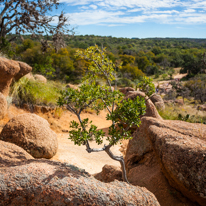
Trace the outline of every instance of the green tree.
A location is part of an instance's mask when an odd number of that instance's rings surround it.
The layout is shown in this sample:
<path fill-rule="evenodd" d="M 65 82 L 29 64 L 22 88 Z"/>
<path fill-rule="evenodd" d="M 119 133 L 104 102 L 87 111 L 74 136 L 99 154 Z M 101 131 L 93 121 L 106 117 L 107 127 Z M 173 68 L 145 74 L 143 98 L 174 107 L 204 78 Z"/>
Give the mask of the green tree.
<path fill-rule="evenodd" d="M 146 71 L 146 69 L 150 64 L 150 62 L 146 56 L 141 56 L 143 57 L 139 57 L 137 58 L 138 68 L 144 72 Z"/>
<path fill-rule="evenodd" d="M 61 96 L 58 102 L 60 106 L 66 104 L 67 108 L 78 117 L 79 122 L 72 121 L 70 126 L 73 128 L 70 132 L 70 138 L 76 145 L 85 145 L 88 153 L 104 151 L 113 159 L 120 162 L 122 168 L 124 181 L 128 182 L 126 174 L 125 165 L 124 160 L 122 156 L 115 156 L 110 149 L 114 145 L 120 141 L 118 140 L 131 138 L 131 133 L 129 129 L 133 124 L 140 126 L 140 117 L 144 114 L 146 109 L 144 97 L 138 97 L 134 100 L 128 99 L 127 100 L 123 98 L 123 94 L 116 90 L 112 91 L 111 84 L 115 79 L 114 63 L 107 58 L 105 49 L 101 50 L 96 46 L 93 47 L 89 47 L 86 51 L 77 51 L 77 56 L 78 56 L 90 62 L 87 74 L 81 87 L 77 90 L 70 88 L 66 91 L 62 91 Z M 96 111 L 97 113 L 105 107 L 108 111 L 107 120 L 111 120 L 112 124 L 109 128 L 109 135 L 107 136 L 108 144 L 101 148 L 96 149 L 90 147 L 89 142 L 93 137 L 97 144 L 102 144 L 105 133 L 101 130 L 97 130 L 96 126 L 89 122 L 88 118 L 84 119 L 81 118 L 81 113 L 85 108 L 90 108 Z M 144 77 L 139 85 L 149 96 L 153 93 L 155 88 L 150 79 Z M 104 79 L 107 83 L 106 85 L 100 86 L 95 83 L 100 78 Z"/>
<path fill-rule="evenodd" d="M 125 66 L 129 64 L 133 64 L 135 60 L 135 57 L 131 55 L 125 55 L 127 54 L 123 55 L 119 55 L 122 62 L 123 62 L 122 65 Z"/>
<path fill-rule="evenodd" d="M 55 70 L 53 67 L 52 62 L 53 64 L 53 59 L 51 55 L 51 52 L 48 52 L 42 53 L 41 48 L 40 42 L 38 45 L 31 48 L 26 49 L 21 55 L 21 59 L 25 62 L 27 63 L 33 67 L 33 71 L 34 73 L 38 73 L 48 76 L 46 77 L 50 77 L 54 75 Z"/>
<path fill-rule="evenodd" d="M 54 19 L 51 15 L 51 11 L 58 8 L 59 2 L 58 0 L 40 0 L 42 1 L 36 0 L 0 0 L 0 5 L 1 9 L 0 14 L 0 38 L 6 38 L 9 33 L 13 32 L 13 35 L 8 40 L 9 42 L 15 39 L 16 37 L 26 33 L 37 35 L 44 33 L 49 35 L 53 35 L 53 40 L 55 44 L 60 43 L 63 36 L 69 32 L 67 23 L 68 17 L 67 19 L 62 12 L 59 16 L 55 15 L 55 17 L 58 17 L 58 21 L 57 25 L 52 24 Z"/>

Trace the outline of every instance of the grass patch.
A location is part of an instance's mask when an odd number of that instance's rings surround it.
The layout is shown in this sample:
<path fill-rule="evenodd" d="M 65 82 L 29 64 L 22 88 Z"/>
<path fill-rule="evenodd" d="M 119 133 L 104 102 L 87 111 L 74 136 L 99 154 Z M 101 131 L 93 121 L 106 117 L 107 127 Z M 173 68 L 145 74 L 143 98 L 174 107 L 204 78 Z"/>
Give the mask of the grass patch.
<path fill-rule="evenodd" d="M 192 105 L 187 105 L 185 104 L 184 106 L 166 105 L 165 106 L 165 110 L 163 111 L 158 111 L 162 118 L 168 120 L 180 120 L 193 123 L 201 123 L 206 124 L 206 112 L 200 111 L 196 109 L 197 108 Z"/>
<path fill-rule="evenodd" d="M 30 80 L 24 77 L 19 80 L 19 81 L 14 83 L 11 88 L 10 93 L 10 97 L 12 98 L 12 102 L 20 106 L 24 104 L 25 103 L 35 105 L 33 104 L 39 105 L 56 106 L 58 98 L 60 95 L 59 91 L 63 89 L 64 85 L 59 82 L 49 81 L 45 84 L 37 81 Z"/>

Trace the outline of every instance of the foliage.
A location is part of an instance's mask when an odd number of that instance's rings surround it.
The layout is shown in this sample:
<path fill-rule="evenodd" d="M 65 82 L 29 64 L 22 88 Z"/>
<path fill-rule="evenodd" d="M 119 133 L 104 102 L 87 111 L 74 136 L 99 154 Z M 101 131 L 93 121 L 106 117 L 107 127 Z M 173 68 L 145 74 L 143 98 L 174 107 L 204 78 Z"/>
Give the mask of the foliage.
<path fill-rule="evenodd" d="M 0 14 L 0 37 L 6 38 L 9 33 L 14 32 L 13 36 L 9 40 L 10 43 L 13 40 L 18 36 L 27 33 L 35 35 L 39 35 L 44 33 L 47 35 L 52 35 L 53 43 L 56 50 L 63 46 L 63 39 L 64 35 L 70 33 L 67 22 L 68 18 L 67 19 L 62 12 L 60 16 L 56 16 L 58 20 L 57 26 L 54 26 L 53 22 L 54 18 L 49 14 L 54 8 L 57 9 L 59 4 L 58 0 L 49 0 L 51 1 L 45 0 L 39 1 L 35 0 L 31 1 L 27 0 L 18 0 L 20 1 L 12 0 L 9 1 L 5 0 L 0 0 L 0 7 L 2 7 Z M 42 46 L 47 47 L 47 42 L 42 39 Z M 48 49 L 44 48 L 43 50 Z"/>
<path fill-rule="evenodd" d="M 146 109 L 144 97 L 138 97 L 134 100 L 128 99 L 123 99 L 123 94 L 115 90 L 113 91 L 111 87 L 112 81 L 115 80 L 115 71 L 113 62 L 106 57 L 106 49 L 101 50 L 96 46 L 92 46 L 83 51 L 78 50 L 76 55 L 90 62 L 88 70 L 83 82 L 78 91 L 70 88 L 66 91 L 62 91 L 59 99 L 58 104 L 62 106 L 66 104 L 68 109 L 78 117 L 79 122 L 72 121 L 70 126 L 73 128 L 70 132 L 70 138 L 76 145 L 86 145 L 86 150 L 89 152 L 105 151 L 112 158 L 120 162 L 123 169 L 123 177 L 125 181 L 127 181 L 125 167 L 123 158 L 121 157 L 114 156 L 110 150 L 111 146 L 116 144 L 120 141 L 118 140 L 131 138 L 131 133 L 129 129 L 133 124 L 140 126 L 140 117 L 144 114 Z M 101 130 L 97 130 L 96 126 L 89 122 L 88 118 L 84 119 L 81 119 L 81 113 L 85 108 L 90 108 L 98 113 L 105 108 L 108 110 L 107 120 L 111 120 L 112 124 L 109 128 L 109 135 L 106 137 L 109 143 L 100 149 L 96 149 L 90 148 L 89 142 L 93 137 L 97 144 L 102 144 L 105 133 Z M 151 95 L 152 91 L 154 91 L 154 86 L 149 78 L 143 77 L 143 81 L 139 83 L 140 88 L 145 90 L 148 95 Z M 95 82 L 100 78 L 105 80 L 107 84 L 100 86 Z"/>
<path fill-rule="evenodd" d="M 170 93 L 174 95 L 175 94 L 176 94 L 176 98 L 180 96 L 183 98 L 183 102 L 184 100 L 184 98 L 189 98 L 189 97 L 191 94 L 191 92 L 182 82 L 178 81 L 171 81 L 170 83 L 172 86 L 172 90 L 174 90 Z"/>
<path fill-rule="evenodd" d="M 172 77 L 174 67 L 182 67 L 181 72 L 187 72 L 191 76 L 201 73 L 202 75 L 206 70 L 205 65 L 203 62 L 203 53 L 205 52 L 206 44 L 206 40 L 202 39 L 177 39 L 173 38 L 169 39 L 130 39 L 124 38 L 104 37 L 91 35 L 83 36 L 75 36 L 69 40 L 65 39 L 68 46 L 63 49 L 59 48 L 57 52 L 52 44 L 52 36 L 41 36 L 45 42 L 46 50 L 40 43 L 40 37 L 36 40 L 32 39 L 31 35 L 22 35 L 24 39 L 23 41 L 16 39 L 14 43 L 9 43 L 9 47 L 0 50 L 7 56 L 11 58 L 26 62 L 34 68 L 34 72 L 40 73 L 52 79 L 60 79 L 67 82 L 80 83 L 82 78 L 85 74 L 90 63 L 86 60 L 74 55 L 76 48 L 81 48 L 81 43 L 85 44 L 84 48 L 95 45 L 96 42 L 101 46 L 106 44 L 109 46 L 105 54 L 107 55 L 108 59 L 112 61 L 114 65 L 114 69 L 120 78 L 126 78 L 130 80 L 139 79 L 143 75 L 155 75 L 156 78 L 165 73 Z M 7 35 L 7 39 L 13 38 L 15 35 Z M 122 67 L 118 66 L 122 59 L 123 63 Z"/>
<path fill-rule="evenodd" d="M 147 96 L 151 96 L 154 92 L 155 94 L 155 86 L 152 81 L 154 80 L 148 77 L 144 76 L 138 84 L 137 86 L 140 90 L 140 91 L 144 92 Z"/>
<path fill-rule="evenodd" d="M 190 91 L 192 98 L 193 96 L 195 100 L 199 100 L 202 103 L 206 102 L 206 83 L 205 79 L 206 75 L 203 75 L 199 76 L 195 76 L 197 77 L 190 79 L 187 83 L 186 81 L 185 88 L 188 89 Z"/>
<path fill-rule="evenodd" d="M 183 60 L 181 72 L 184 73 L 188 72 L 189 77 L 190 76 L 193 76 L 199 73 L 202 73 L 206 71 L 206 66 L 203 61 L 203 54 L 202 52 L 194 53 L 194 51 L 192 52 L 186 52 L 186 53 L 182 55 Z"/>
<path fill-rule="evenodd" d="M 64 86 L 59 83 L 49 82 L 46 84 L 31 80 L 30 80 L 25 77 L 24 77 L 19 80 L 19 81 L 14 83 L 11 88 L 10 92 L 10 96 L 11 96 L 14 103 L 21 106 L 25 103 L 35 105 L 33 104 L 42 105 L 48 105 L 52 106 L 57 104 L 56 103 L 59 97 L 59 92 L 62 88 Z"/>

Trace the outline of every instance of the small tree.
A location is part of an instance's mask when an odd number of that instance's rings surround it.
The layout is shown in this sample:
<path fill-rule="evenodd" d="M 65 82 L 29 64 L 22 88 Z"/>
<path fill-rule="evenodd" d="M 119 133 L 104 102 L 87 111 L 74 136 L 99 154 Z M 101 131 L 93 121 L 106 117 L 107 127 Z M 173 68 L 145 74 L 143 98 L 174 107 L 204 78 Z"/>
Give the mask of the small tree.
<path fill-rule="evenodd" d="M 88 153 L 104 151 L 113 159 L 120 162 L 122 168 L 124 181 L 128 182 L 126 174 L 125 165 L 124 160 L 122 156 L 116 156 L 111 152 L 110 148 L 121 140 L 131 138 L 131 133 L 129 129 L 134 124 L 138 126 L 141 124 L 140 117 L 144 114 L 146 109 L 144 97 L 138 97 L 134 100 L 128 99 L 124 99 L 122 94 L 118 91 L 112 89 L 111 82 L 115 80 L 114 69 L 114 64 L 105 56 L 105 49 L 101 50 L 96 46 L 93 46 L 84 51 L 78 51 L 76 55 L 90 62 L 90 65 L 83 83 L 77 91 L 69 87 L 67 91 L 61 91 L 61 96 L 58 101 L 59 105 L 66 105 L 68 109 L 78 117 L 79 122 L 72 121 L 70 126 L 74 129 L 69 132 L 70 136 L 69 138 L 77 145 L 85 145 Z M 112 124 L 109 128 L 109 135 L 105 138 L 108 140 L 108 144 L 101 148 L 91 148 L 89 142 L 90 140 L 94 139 L 97 144 L 102 144 L 105 133 L 101 130 L 97 130 L 96 126 L 89 122 L 88 118 L 84 119 L 81 118 L 81 113 L 85 108 L 90 108 L 94 110 L 98 113 L 105 108 L 108 110 L 107 120 L 111 120 Z M 139 85 L 141 89 L 145 91 L 149 96 L 156 90 L 150 79 L 144 76 L 142 81 Z M 107 84 L 103 86 L 96 85 L 96 81 L 100 78 L 106 80 Z"/>

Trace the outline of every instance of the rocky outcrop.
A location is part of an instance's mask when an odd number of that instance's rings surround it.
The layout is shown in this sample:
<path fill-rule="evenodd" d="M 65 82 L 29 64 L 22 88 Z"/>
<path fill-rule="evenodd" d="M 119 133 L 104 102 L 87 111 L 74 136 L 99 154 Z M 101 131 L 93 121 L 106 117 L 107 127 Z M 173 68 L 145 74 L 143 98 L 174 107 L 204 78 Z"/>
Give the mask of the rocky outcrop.
<path fill-rule="evenodd" d="M 165 105 L 163 100 L 161 96 L 157 94 L 153 94 L 150 98 L 150 99 L 156 107 L 158 110 L 164 110 L 165 109 Z"/>
<path fill-rule="evenodd" d="M 7 101 L 5 96 L 1 93 L 0 94 L 0 120 L 3 119 L 7 112 Z"/>
<path fill-rule="evenodd" d="M 160 206 L 154 195 L 144 188 L 132 186 L 123 182 L 116 181 L 111 183 L 103 183 L 97 180 L 96 179 L 80 169 L 72 165 L 46 160 L 28 160 L 27 162 L 19 163 L 19 165 L 14 167 L 0 168 L 0 174 L 1 178 L 0 185 L 0 205 L 4 206 L 29 205 L 29 206 L 40 205 L 44 206 L 49 205 L 51 206 L 58 205 L 64 206 L 69 205 L 91 205 L 95 206 L 104 205 L 130 205 L 139 206 L 137 205 L 146 206 Z"/>
<path fill-rule="evenodd" d="M 14 78 L 16 82 L 17 81 L 24 76 L 32 71 L 32 67 L 27 64 L 23 62 L 18 61 L 17 63 L 19 64 L 20 70 L 15 76 Z"/>
<path fill-rule="evenodd" d="M 104 167 L 103 167 L 101 172 L 97 174 L 94 175 L 95 178 L 101 181 L 106 183 L 111 182 L 113 182 L 115 180 L 123 181 L 122 177 L 122 173 L 121 169 L 115 166 L 111 165 L 104 165 Z"/>
<path fill-rule="evenodd" d="M 14 144 L 8 142 L 2 141 L 0 139 L 0 168 L 3 167 L 14 166 L 19 164 L 19 163 L 23 164 L 24 161 L 31 159 L 33 159 L 33 157 L 25 151 L 25 150 L 18 146 Z"/>
<path fill-rule="evenodd" d="M 35 114 L 25 113 L 27 114 L 22 114 L 15 117 L 10 120 L 4 127 L 0 135 L 1 140 L 13 143 L 21 147 L 34 157 L 37 158 L 49 158 L 53 157 L 56 153 L 58 147 L 57 136 L 50 128 L 48 121 L 42 118 Z"/>
<path fill-rule="evenodd" d="M 206 126 L 202 124 L 195 124 L 179 121 L 165 120 L 149 117 L 143 117 L 141 126 L 133 135 L 134 138 L 129 142 L 125 159 L 128 176 L 129 181 L 133 184 L 146 187 L 149 190 L 155 194 L 161 205 L 166 205 L 167 201 L 171 205 L 194 205 L 195 202 L 201 205 L 206 205 L 206 156 Z M 189 199 L 185 199 L 181 194 L 182 194 Z"/>
<path fill-rule="evenodd" d="M 20 67 L 17 61 L 10 60 L 2 57 L 0 57 L 0 91 L 4 96 L 8 96 L 9 92 L 10 85 L 14 77 L 15 76 L 19 73 L 20 69 Z"/>
<path fill-rule="evenodd" d="M 131 87 L 123 87 L 125 88 L 120 88 L 119 91 L 126 95 L 130 92 L 133 91 L 131 92 L 135 91 L 135 89 Z"/>
<path fill-rule="evenodd" d="M 36 81 L 43 83 L 47 83 L 47 80 L 43 75 L 35 74 L 34 77 Z"/>
<path fill-rule="evenodd" d="M 144 97 L 146 101 L 146 112 L 144 116 L 152 117 L 160 119 L 162 119 L 158 112 L 156 108 L 150 99 L 147 98 L 149 97 L 146 97 L 144 93 L 139 91 L 135 91 L 133 92 L 129 92 L 127 96 L 126 97 L 126 98 L 135 99 L 137 96 Z"/>

